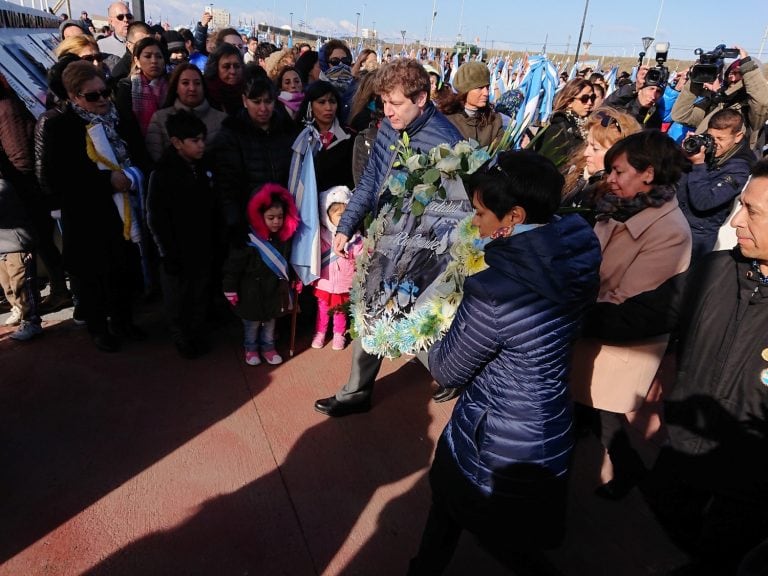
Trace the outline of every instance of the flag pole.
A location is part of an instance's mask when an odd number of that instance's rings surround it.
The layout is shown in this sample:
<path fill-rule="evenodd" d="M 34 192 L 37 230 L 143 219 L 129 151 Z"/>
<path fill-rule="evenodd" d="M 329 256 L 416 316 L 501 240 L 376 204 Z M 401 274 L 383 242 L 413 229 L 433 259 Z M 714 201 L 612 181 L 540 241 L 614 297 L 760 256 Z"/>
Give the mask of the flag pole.
<path fill-rule="evenodd" d="M 583 16 L 580 29 L 579 36 L 576 46 L 576 49 L 574 61 L 574 66 L 576 66 L 578 62 L 579 55 L 583 34 L 587 13 L 588 10 L 589 0 L 585 0 L 585 4 Z"/>

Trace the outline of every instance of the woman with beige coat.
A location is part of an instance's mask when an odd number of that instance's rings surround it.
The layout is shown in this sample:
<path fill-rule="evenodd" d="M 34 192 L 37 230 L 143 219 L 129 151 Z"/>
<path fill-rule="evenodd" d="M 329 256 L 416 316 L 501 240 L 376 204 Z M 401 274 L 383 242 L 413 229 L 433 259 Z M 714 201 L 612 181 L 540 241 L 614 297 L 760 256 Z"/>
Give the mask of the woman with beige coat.
<path fill-rule="evenodd" d="M 603 260 L 601 266 L 598 302 L 620 303 L 637 294 L 654 289 L 674 275 L 687 270 L 691 253 L 691 235 L 689 225 L 678 206 L 675 186 L 685 165 L 685 158 L 672 140 L 658 130 L 635 133 L 613 145 L 605 155 L 606 180 L 611 190 L 596 203 L 597 221 L 594 230 L 601 244 Z M 579 403 L 599 409 L 602 440 L 613 468 L 613 478 L 598 489 L 598 494 L 611 499 L 622 498 L 645 471 L 642 462 L 630 445 L 624 427 L 627 414 L 638 409 L 646 397 L 667 347 L 668 335 L 652 339 L 638 340 L 626 345 L 614 345 L 594 336 L 580 339 L 575 345 L 571 381 L 574 399 Z"/>

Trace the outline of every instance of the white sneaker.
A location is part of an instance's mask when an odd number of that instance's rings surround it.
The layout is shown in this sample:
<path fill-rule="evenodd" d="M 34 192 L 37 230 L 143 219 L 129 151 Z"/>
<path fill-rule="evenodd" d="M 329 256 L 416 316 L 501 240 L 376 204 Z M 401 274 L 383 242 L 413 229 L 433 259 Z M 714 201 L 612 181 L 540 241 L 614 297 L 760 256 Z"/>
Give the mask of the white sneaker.
<path fill-rule="evenodd" d="M 27 341 L 43 333 L 43 330 L 40 324 L 22 320 L 19 329 L 9 336 L 11 338 L 18 341 Z"/>
<path fill-rule="evenodd" d="M 7 326 L 15 326 L 20 324 L 22 315 L 21 308 L 16 306 L 12 306 L 9 317 L 5 320 L 4 325 Z"/>
<path fill-rule="evenodd" d="M 259 356 L 258 352 L 250 352 L 246 351 L 245 354 L 245 363 L 251 366 L 256 366 L 261 364 L 261 360 Z"/>
<path fill-rule="evenodd" d="M 267 363 L 271 365 L 277 365 L 283 362 L 282 358 L 276 351 L 272 350 L 270 351 L 266 351 L 262 352 L 262 354 Z"/>

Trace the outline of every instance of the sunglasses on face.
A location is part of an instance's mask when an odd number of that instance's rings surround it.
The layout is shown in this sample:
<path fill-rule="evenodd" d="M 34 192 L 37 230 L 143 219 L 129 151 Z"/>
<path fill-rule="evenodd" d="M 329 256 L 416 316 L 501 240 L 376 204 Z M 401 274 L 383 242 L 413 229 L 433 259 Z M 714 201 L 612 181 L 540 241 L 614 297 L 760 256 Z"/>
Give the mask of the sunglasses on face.
<path fill-rule="evenodd" d="M 100 53 L 96 54 L 91 54 L 83 55 L 79 57 L 81 61 L 85 61 L 92 62 L 94 61 L 101 62 L 105 59 L 105 55 Z"/>
<path fill-rule="evenodd" d="M 586 103 L 590 102 L 594 103 L 596 99 L 596 95 L 593 93 L 594 94 L 587 95 L 583 95 L 573 99 L 579 101 L 583 104 L 588 104 Z"/>
<path fill-rule="evenodd" d="M 621 127 L 617 119 L 614 117 L 601 111 L 596 112 L 596 117 L 600 119 L 600 125 L 604 128 L 614 125 L 620 134 L 623 135 Z"/>
<path fill-rule="evenodd" d="M 241 68 L 241 64 L 239 63 L 222 63 L 221 66 L 224 70 L 227 70 L 232 69 L 237 70 Z"/>
<path fill-rule="evenodd" d="M 118 20 L 122 22 L 122 21 L 127 20 L 133 20 L 134 16 L 130 13 L 121 13 L 123 14 L 118 14 L 114 17 Z"/>
<path fill-rule="evenodd" d="M 87 102 L 93 103 L 97 102 L 101 99 L 108 99 L 111 93 L 107 88 L 103 90 L 84 93 L 79 93 L 79 96 L 83 97 Z"/>
<path fill-rule="evenodd" d="M 328 59 L 328 63 L 332 66 L 337 66 L 341 64 L 349 65 L 353 64 L 351 58 L 347 57 L 340 58 L 336 57 L 335 57 Z"/>

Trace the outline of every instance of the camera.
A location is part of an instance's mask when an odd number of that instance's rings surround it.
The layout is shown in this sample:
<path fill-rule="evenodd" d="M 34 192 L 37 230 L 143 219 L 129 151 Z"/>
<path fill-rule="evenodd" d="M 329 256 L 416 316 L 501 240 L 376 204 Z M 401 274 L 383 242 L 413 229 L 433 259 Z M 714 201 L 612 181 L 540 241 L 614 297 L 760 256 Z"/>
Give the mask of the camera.
<path fill-rule="evenodd" d="M 667 42 L 656 43 L 656 66 L 648 70 L 645 80 L 645 86 L 654 86 L 665 87 L 669 78 L 669 69 L 664 65 L 667 60 L 670 44 Z"/>
<path fill-rule="evenodd" d="M 704 148 L 705 156 L 705 160 L 708 164 L 712 163 L 715 157 L 715 140 L 710 134 L 706 133 L 694 134 L 689 136 L 683 141 L 682 146 L 686 154 L 690 155 L 694 155 L 698 153 L 703 146 Z"/>
<path fill-rule="evenodd" d="M 728 58 L 732 59 L 736 59 L 740 57 L 739 50 L 734 48 L 726 48 L 725 44 L 719 44 L 712 51 L 706 52 L 699 48 L 693 51 L 699 58 L 696 64 L 693 65 L 690 72 L 690 81 L 697 84 L 712 83 L 721 76 L 724 64 L 724 59 Z"/>

